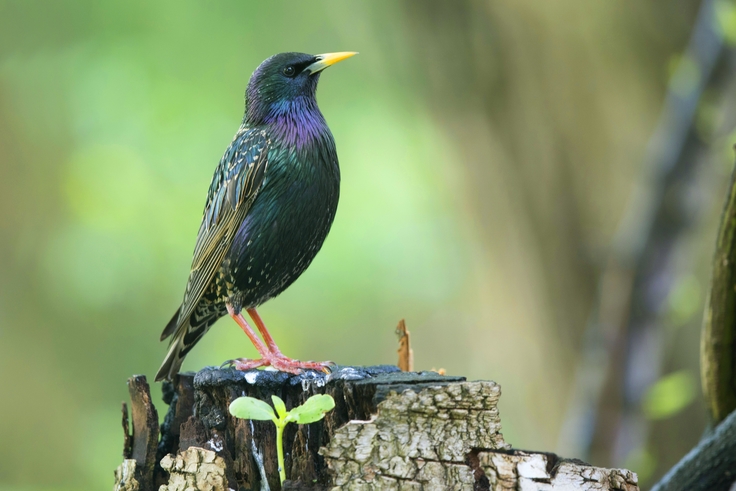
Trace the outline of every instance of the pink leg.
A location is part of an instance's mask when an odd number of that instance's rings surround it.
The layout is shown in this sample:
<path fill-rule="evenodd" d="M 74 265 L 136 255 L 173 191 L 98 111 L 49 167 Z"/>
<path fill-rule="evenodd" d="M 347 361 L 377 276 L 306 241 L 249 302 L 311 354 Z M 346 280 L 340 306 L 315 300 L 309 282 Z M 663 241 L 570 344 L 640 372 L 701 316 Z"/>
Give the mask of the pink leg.
<path fill-rule="evenodd" d="M 273 339 L 266 327 L 265 324 L 255 308 L 246 309 L 252 319 L 256 325 L 268 348 L 274 355 L 282 357 L 283 355 Z"/>
<path fill-rule="evenodd" d="M 264 358 L 268 358 L 271 353 L 269 350 L 257 336 L 241 313 L 235 314 L 231 305 L 227 304 L 226 307 L 229 314 L 238 324 L 248 337 L 261 356 Z"/>
<path fill-rule="evenodd" d="M 237 370 L 244 371 L 268 365 L 268 359 L 272 356 L 269 350 L 257 336 L 241 313 L 235 314 L 233 309 L 228 303 L 227 308 L 229 314 L 243 330 L 259 353 L 263 358 L 256 360 L 241 358 L 228 361 L 222 364 L 234 366 Z"/>
<path fill-rule="evenodd" d="M 329 367 L 335 363 L 329 362 L 311 362 L 313 361 L 304 362 L 286 357 L 278 347 L 267 329 L 262 319 L 255 308 L 247 309 L 247 311 L 253 320 L 267 345 L 272 357 L 269 361 L 271 366 L 281 371 L 297 374 L 305 369 L 329 372 Z"/>

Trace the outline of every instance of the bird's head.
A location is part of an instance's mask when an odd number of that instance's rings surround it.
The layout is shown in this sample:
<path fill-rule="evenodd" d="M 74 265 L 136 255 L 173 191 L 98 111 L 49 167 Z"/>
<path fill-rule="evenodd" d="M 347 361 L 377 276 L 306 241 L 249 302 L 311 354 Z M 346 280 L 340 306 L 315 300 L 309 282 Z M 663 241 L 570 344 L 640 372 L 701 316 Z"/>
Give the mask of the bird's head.
<path fill-rule="evenodd" d="M 290 52 L 275 55 L 262 62 L 252 75 L 249 81 L 245 96 L 246 102 L 245 122 L 254 125 L 262 124 L 281 113 L 298 110 L 302 107 L 306 109 L 316 108 L 316 89 L 321 71 L 338 62 L 357 54 L 353 52 L 341 52 L 316 55 Z"/>

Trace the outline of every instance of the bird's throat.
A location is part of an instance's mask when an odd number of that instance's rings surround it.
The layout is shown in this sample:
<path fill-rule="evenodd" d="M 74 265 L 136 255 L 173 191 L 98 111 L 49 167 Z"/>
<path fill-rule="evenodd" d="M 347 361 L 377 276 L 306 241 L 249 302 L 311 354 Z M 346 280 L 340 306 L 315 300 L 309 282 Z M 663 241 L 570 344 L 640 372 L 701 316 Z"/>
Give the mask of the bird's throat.
<path fill-rule="evenodd" d="M 325 133 L 329 131 L 325 120 L 315 102 L 299 99 L 288 101 L 282 101 L 274 105 L 266 118 L 266 123 L 272 130 L 275 137 L 288 146 L 295 146 L 297 150 L 315 143 L 322 138 Z"/>

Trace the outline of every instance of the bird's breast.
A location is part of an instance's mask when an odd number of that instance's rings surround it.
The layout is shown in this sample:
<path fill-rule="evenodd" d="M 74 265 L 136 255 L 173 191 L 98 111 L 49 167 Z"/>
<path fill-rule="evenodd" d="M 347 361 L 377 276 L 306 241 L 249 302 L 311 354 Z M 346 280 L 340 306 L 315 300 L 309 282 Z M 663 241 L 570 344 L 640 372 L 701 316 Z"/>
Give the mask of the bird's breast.
<path fill-rule="evenodd" d="M 228 256 L 228 263 L 240 303 L 245 307 L 255 306 L 280 293 L 294 281 L 309 266 L 324 242 L 335 216 L 339 197 L 340 175 L 333 143 L 332 148 L 320 148 L 305 152 L 280 152 L 277 148 L 268 158 L 268 167 L 263 185 L 238 231 Z"/>

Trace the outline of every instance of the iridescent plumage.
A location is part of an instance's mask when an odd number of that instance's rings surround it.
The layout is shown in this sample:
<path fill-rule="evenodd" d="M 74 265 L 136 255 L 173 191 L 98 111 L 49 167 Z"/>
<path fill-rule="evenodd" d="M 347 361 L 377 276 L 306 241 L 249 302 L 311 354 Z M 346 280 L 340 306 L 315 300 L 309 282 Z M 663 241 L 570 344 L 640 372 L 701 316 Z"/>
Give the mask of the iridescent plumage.
<path fill-rule="evenodd" d="M 316 101 L 316 89 L 321 70 L 351 54 L 315 55 L 283 53 L 265 60 L 251 76 L 246 93 L 246 109 L 242 124 L 215 171 L 210 187 L 195 247 L 191 271 L 182 304 L 162 333 L 161 340 L 173 334 L 169 352 L 155 379 L 170 378 L 178 372 L 184 357 L 217 319 L 229 312 L 247 333 L 264 359 L 235 363 L 240 368 L 270 364 L 290 372 L 322 365 L 297 362 L 283 356 L 271 339 L 254 308 L 283 291 L 307 268 L 323 244 L 335 216 L 339 195 L 340 174 L 334 140 Z M 252 332 L 240 312 L 247 309 L 264 337 L 265 345 L 252 338 Z"/>

